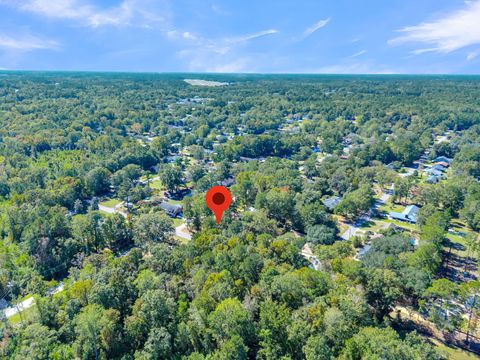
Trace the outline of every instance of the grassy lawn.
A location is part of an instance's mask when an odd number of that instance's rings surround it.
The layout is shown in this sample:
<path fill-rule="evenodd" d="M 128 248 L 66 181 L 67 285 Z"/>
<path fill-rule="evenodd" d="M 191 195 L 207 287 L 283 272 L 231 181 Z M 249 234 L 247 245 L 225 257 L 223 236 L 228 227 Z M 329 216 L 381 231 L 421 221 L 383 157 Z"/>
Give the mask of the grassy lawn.
<path fill-rule="evenodd" d="M 475 233 L 475 232 L 468 228 L 468 226 L 463 222 L 458 219 L 453 219 L 451 222 L 451 226 L 450 226 L 454 231 L 463 233 L 465 236 L 471 233 Z"/>
<path fill-rule="evenodd" d="M 8 319 L 8 320 L 11 325 L 15 325 L 20 323 L 23 318 L 23 321 L 28 321 L 35 318 L 37 315 L 37 310 L 36 305 L 32 305 L 31 307 L 22 311 L 21 312 L 14 315 Z"/>
<path fill-rule="evenodd" d="M 182 219 L 178 218 L 174 218 L 173 221 L 175 227 L 179 226 L 185 223 L 186 222 Z"/>
<path fill-rule="evenodd" d="M 447 233 L 446 236 L 452 243 L 454 243 L 462 245 L 464 249 L 457 249 L 453 248 L 452 251 L 454 253 L 461 257 L 463 257 L 467 256 L 467 248 L 465 239 L 461 236 L 453 234 Z"/>
<path fill-rule="evenodd" d="M 346 230 L 347 232 L 348 227 L 349 226 L 343 223 L 339 223 L 337 224 L 339 229 L 339 234 L 341 234 L 345 233 Z"/>
<path fill-rule="evenodd" d="M 368 222 L 365 222 L 360 228 L 366 232 L 368 231 L 377 232 L 380 230 L 381 226 L 385 224 L 383 221 L 372 220 Z"/>
<path fill-rule="evenodd" d="M 121 201 L 117 199 L 111 199 L 107 201 L 105 201 L 100 203 L 100 205 L 112 208 L 120 203 Z"/>
<path fill-rule="evenodd" d="M 183 201 L 182 200 L 178 200 L 168 199 L 166 202 L 170 204 L 181 205 L 183 205 Z"/>
<path fill-rule="evenodd" d="M 451 346 L 447 346 L 437 341 L 433 341 L 436 348 L 441 352 L 448 355 L 448 359 L 455 360 L 466 360 L 479 359 L 479 357 L 472 353 L 463 350 L 457 347 Z"/>
<path fill-rule="evenodd" d="M 412 224 L 405 222 L 395 220 L 385 219 L 384 222 L 387 223 L 392 223 L 398 226 L 411 231 L 417 232 L 418 230 L 417 226 L 414 224 Z"/>
<path fill-rule="evenodd" d="M 406 208 L 404 206 L 395 204 L 392 202 L 387 202 L 387 203 L 379 207 L 379 212 L 387 213 L 390 212 L 404 212 L 402 211 Z"/>
<path fill-rule="evenodd" d="M 185 239 L 176 235 L 174 235 L 174 239 L 180 243 L 180 244 L 184 244 L 188 243 L 188 240 Z"/>
<path fill-rule="evenodd" d="M 150 182 L 150 187 L 153 189 L 161 190 L 164 189 L 162 182 L 160 180 L 157 180 Z"/>
<path fill-rule="evenodd" d="M 462 245 L 464 249 L 452 249 L 452 252 L 456 253 L 459 256 L 463 257 L 467 256 L 467 247 L 465 238 L 470 234 L 476 234 L 471 230 L 463 223 L 457 219 L 453 219 L 451 223 L 451 229 L 452 229 L 459 234 L 446 233 L 446 237 L 452 242 Z"/>

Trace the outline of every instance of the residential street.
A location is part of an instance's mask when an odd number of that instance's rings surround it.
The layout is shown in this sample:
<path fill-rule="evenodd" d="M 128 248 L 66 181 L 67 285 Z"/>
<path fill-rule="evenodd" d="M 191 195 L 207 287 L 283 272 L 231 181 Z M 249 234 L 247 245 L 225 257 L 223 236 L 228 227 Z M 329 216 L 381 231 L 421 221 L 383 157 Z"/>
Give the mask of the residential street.
<path fill-rule="evenodd" d="M 342 239 L 347 240 L 354 236 L 363 224 L 371 220 L 370 215 L 364 215 L 357 220 L 354 224 L 347 224 L 348 228 L 341 236 Z M 386 203 L 391 196 L 393 192 L 393 184 L 391 189 L 384 192 L 382 192 L 381 196 L 377 199 L 374 205 L 367 213 L 368 214 L 377 209 L 382 205 Z"/>
<path fill-rule="evenodd" d="M 29 308 L 35 304 L 35 300 L 34 297 L 29 297 L 23 301 L 13 306 L 7 308 L 3 310 L 4 313 L 6 318 L 10 318 L 18 313 L 23 311 Z M 47 292 L 51 295 L 56 294 L 64 289 L 64 285 L 65 284 L 61 283 L 60 284 L 53 288 Z"/>
<path fill-rule="evenodd" d="M 175 235 L 182 238 L 186 240 L 191 240 L 191 235 L 186 227 L 186 226 L 187 225 L 183 224 L 178 226 L 175 228 Z"/>

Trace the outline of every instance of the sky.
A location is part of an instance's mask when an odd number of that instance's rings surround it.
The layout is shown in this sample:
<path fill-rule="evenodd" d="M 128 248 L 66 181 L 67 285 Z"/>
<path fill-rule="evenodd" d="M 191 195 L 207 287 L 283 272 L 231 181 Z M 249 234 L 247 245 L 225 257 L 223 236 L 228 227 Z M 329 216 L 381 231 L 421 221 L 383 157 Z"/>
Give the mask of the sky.
<path fill-rule="evenodd" d="M 480 74 L 480 0 L 463 1 L 453 0 L 294 0 L 78 0 L 0 0 L 0 70 L 57 70 L 161 72 L 217 72 L 374 74 L 396 73 L 411 74 Z"/>

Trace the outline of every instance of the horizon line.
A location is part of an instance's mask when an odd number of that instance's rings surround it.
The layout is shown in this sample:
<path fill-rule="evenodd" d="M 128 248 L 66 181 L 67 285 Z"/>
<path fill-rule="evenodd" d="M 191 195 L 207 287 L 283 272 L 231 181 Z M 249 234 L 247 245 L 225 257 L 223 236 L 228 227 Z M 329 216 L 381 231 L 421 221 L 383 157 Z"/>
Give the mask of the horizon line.
<path fill-rule="evenodd" d="M 11 73 L 19 72 L 36 73 L 95 73 L 118 74 L 163 74 L 167 75 L 184 74 L 222 75 L 307 75 L 338 76 L 433 76 L 480 76 L 480 73 L 344 73 L 298 72 L 206 72 L 184 71 L 152 71 L 120 70 L 53 70 L 17 69 L 10 69 L 0 68 L 0 73 L 10 72 Z"/>

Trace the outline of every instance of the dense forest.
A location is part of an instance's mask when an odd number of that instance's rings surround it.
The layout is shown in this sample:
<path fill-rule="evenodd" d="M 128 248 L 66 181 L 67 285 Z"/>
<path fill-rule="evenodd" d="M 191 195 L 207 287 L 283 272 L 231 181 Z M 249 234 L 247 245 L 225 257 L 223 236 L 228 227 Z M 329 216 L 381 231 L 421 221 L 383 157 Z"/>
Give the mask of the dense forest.
<path fill-rule="evenodd" d="M 480 350 L 480 284 L 476 264 L 480 251 L 480 76 L 352 76 L 64 73 L 0 72 L 0 310 L 0 346 L 0 359 L 255 359 L 312 360 L 335 359 L 448 359 L 447 345 L 473 352 Z M 219 226 L 205 203 L 205 192 L 218 183 L 229 187 L 234 201 Z M 198 77 L 218 86 L 191 85 L 183 79 Z"/>

